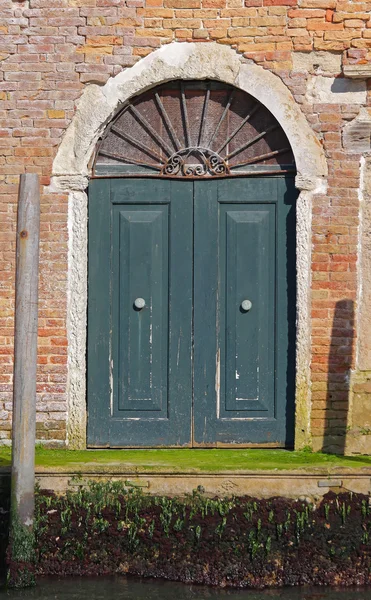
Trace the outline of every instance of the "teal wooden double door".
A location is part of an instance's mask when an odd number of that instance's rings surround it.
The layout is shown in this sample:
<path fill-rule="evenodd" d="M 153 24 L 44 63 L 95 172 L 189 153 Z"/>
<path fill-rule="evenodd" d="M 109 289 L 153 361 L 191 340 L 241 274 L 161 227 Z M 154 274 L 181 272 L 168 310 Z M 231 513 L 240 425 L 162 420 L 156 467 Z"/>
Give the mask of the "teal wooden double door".
<path fill-rule="evenodd" d="M 88 323 L 88 444 L 92 447 L 266 446 L 287 447 L 293 443 L 295 359 L 295 192 L 293 179 L 282 177 L 189 180 L 161 179 L 97 179 L 92 181 L 89 196 Z"/>

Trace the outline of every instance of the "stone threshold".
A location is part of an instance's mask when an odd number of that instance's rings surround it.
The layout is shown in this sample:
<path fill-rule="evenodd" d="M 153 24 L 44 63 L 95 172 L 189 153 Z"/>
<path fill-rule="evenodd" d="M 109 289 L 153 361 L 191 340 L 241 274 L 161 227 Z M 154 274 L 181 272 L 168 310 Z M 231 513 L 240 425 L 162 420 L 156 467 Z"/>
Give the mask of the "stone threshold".
<path fill-rule="evenodd" d="M 85 464 L 83 469 L 77 467 L 36 467 L 36 479 L 41 490 L 52 490 L 59 494 L 63 494 L 69 489 L 74 489 L 90 480 L 99 481 L 122 481 L 147 493 L 155 495 L 183 496 L 196 490 L 209 496 L 247 495 L 262 498 L 278 496 L 289 498 L 309 498 L 315 501 L 330 491 L 337 493 L 350 492 L 371 495 L 371 468 L 335 468 L 331 469 L 317 468 L 288 471 L 225 471 L 213 472 L 185 470 L 181 472 L 173 470 L 142 470 L 137 467 L 131 468 L 127 465 L 109 464 L 101 465 Z M 10 467 L 2 467 L 0 471 L 1 484 L 8 485 L 10 477 Z"/>

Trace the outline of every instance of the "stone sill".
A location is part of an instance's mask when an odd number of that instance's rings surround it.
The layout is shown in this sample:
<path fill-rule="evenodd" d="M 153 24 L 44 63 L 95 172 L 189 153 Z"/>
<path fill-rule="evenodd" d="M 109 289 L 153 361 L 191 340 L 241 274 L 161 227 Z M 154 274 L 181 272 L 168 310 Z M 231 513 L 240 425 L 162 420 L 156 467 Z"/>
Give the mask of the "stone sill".
<path fill-rule="evenodd" d="M 352 79 L 366 79 L 371 78 L 371 64 L 367 64 L 363 65 L 343 65 L 343 71 L 344 77 Z"/>
<path fill-rule="evenodd" d="M 103 469 L 95 464 L 95 468 L 86 468 L 80 472 L 70 469 L 38 467 L 36 471 L 36 480 L 41 490 L 52 490 L 57 494 L 63 495 L 69 490 L 75 490 L 81 485 L 85 485 L 89 482 L 120 481 L 129 487 L 140 488 L 145 494 L 183 497 L 188 494 L 192 494 L 195 490 L 210 497 L 241 496 L 250 496 L 261 498 L 281 497 L 317 500 L 330 491 L 337 493 L 351 492 L 364 494 L 368 496 L 371 494 L 371 472 L 370 468 L 334 469 L 326 473 L 324 469 L 315 469 L 305 472 L 299 470 L 288 472 L 268 472 L 264 471 L 252 472 L 184 472 L 134 472 L 126 467 Z M 0 488 L 10 489 L 10 468 L 0 468 Z"/>

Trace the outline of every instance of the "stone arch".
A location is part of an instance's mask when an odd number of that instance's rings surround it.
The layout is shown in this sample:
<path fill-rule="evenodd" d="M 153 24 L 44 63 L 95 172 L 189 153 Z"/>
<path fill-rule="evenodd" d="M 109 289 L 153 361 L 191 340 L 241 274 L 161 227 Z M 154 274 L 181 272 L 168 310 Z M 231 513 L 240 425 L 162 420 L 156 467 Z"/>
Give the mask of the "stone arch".
<path fill-rule="evenodd" d="M 213 79 L 231 84 L 249 93 L 270 110 L 285 131 L 295 156 L 298 177 L 304 182 L 300 187 L 307 189 L 316 187 L 319 180 L 326 176 L 327 172 L 326 160 L 321 146 L 289 90 L 277 76 L 259 66 L 241 61 L 241 57 L 229 47 L 215 43 L 201 44 L 172 43 L 163 47 L 144 58 L 134 66 L 122 72 L 110 80 L 102 87 L 95 85 L 88 86 L 79 101 L 76 114 L 65 134 L 53 164 L 53 175 L 70 175 L 89 176 L 89 162 L 98 138 L 121 105 L 131 97 L 156 85 L 174 79 Z"/>
<path fill-rule="evenodd" d="M 126 100 L 157 85 L 175 79 L 212 79 L 236 86 L 253 96 L 269 109 L 285 131 L 295 157 L 297 171 L 296 186 L 301 191 L 297 203 L 297 304 L 298 324 L 297 328 L 296 423 L 296 446 L 300 447 L 310 443 L 310 287 L 311 243 L 311 201 L 313 193 L 324 193 L 326 185 L 327 166 L 323 149 L 289 90 L 277 76 L 257 65 L 248 63 L 231 48 L 220 44 L 172 43 L 157 50 L 108 81 L 103 87 L 91 85 L 86 88 L 77 105 L 77 111 L 64 136 L 53 164 L 51 191 L 67 192 L 69 196 L 68 316 L 67 321 L 68 343 L 68 443 L 71 448 L 83 448 L 86 444 L 85 352 L 86 340 L 87 268 L 87 189 L 91 167 L 91 161 L 96 143 L 106 126 Z"/>

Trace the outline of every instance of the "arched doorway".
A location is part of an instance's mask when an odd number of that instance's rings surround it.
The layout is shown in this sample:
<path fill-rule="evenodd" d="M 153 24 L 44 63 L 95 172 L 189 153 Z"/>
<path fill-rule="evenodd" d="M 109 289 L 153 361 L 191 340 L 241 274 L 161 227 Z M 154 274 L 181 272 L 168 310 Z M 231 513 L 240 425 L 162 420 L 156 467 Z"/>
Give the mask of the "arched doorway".
<path fill-rule="evenodd" d="M 88 305 L 88 443 L 91 447 L 258 446 L 291 447 L 294 435 L 295 355 L 295 203 L 297 195 L 294 184 L 295 166 L 292 151 L 286 135 L 274 116 L 258 101 L 242 90 L 214 81 L 173 81 L 141 94 L 124 105 L 109 124 L 97 148 L 89 191 Z"/>

